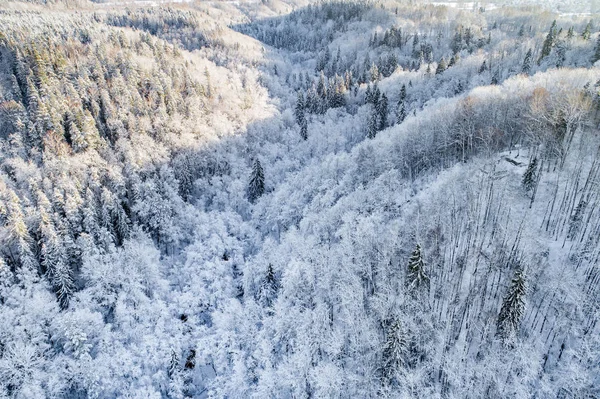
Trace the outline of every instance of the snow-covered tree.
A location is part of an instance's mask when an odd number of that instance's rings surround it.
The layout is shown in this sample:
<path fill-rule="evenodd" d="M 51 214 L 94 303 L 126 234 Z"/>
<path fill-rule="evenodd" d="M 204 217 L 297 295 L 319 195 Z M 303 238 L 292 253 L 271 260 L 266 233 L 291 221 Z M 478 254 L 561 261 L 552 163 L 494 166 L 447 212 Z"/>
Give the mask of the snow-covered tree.
<path fill-rule="evenodd" d="M 419 288 L 425 286 L 429 285 L 429 278 L 425 271 L 425 264 L 422 256 L 422 252 L 420 244 L 417 244 L 414 251 L 413 251 L 408 263 L 407 280 L 407 286 L 411 289 Z"/>
<path fill-rule="evenodd" d="M 522 184 L 526 192 L 530 193 L 534 188 L 536 182 L 537 172 L 537 159 L 535 156 L 530 162 L 522 177 Z"/>
<path fill-rule="evenodd" d="M 253 163 L 252 172 L 250 176 L 250 180 L 248 186 L 248 196 L 250 201 L 253 202 L 257 200 L 261 196 L 262 196 L 265 190 L 265 181 L 264 172 L 260 162 L 258 158 L 256 158 Z"/>
<path fill-rule="evenodd" d="M 532 54 L 532 50 L 530 49 L 529 48 L 526 54 L 522 65 L 521 72 L 525 74 L 530 74 L 531 70 Z"/>
<path fill-rule="evenodd" d="M 520 265 L 515 272 L 503 300 L 501 309 L 498 317 L 496 334 L 506 343 L 510 343 L 515 337 L 519 330 L 521 321 L 524 314 L 525 308 L 526 282 L 524 272 Z"/>
<path fill-rule="evenodd" d="M 406 359 L 408 347 L 407 340 L 400 321 L 395 319 L 388 328 L 382 354 L 382 364 L 381 368 L 384 384 L 388 385 L 392 384 L 395 379 L 397 379 L 403 367 L 406 367 Z"/>

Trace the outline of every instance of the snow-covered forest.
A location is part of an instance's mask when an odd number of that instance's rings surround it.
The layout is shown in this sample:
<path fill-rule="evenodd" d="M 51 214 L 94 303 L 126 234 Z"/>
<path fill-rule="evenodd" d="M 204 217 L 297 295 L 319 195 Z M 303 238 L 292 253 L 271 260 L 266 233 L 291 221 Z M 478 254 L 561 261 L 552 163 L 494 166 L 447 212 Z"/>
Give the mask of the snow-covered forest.
<path fill-rule="evenodd" d="M 463 5 L 402 0 L 311 1 L 307 0 L 205 1 L 164 4 L 91 3 L 86 0 L 10 1 L 0 4 L 0 398 L 593 398 L 600 397 L 600 17 L 580 7 L 585 1 L 560 2 L 560 7 L 510 6 L 511 1 Z"/>

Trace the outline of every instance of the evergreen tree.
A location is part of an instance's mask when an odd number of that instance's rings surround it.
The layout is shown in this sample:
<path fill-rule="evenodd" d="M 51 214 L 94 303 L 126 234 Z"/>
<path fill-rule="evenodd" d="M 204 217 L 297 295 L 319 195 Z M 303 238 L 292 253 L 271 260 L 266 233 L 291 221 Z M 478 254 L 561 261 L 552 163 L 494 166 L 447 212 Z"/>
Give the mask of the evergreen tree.
<path fill-rule="evenodd" d="M 567 35 L 567 39 L 572 39 L 574 36 L 574 28 L 571 26 L 568 30 Z"/>
<path fill-rule="evenodd" d="M 599 34 L 595 48 L 595 50 L 591 60 L 592 64 L 593 64 L 600 60 L 600 36 Z"/>
<path fill-rule="evenodd" d="M 41 243 L 41 263 L 44 268 L 49 281 L 55 292 L 61 308 L 65 309 L 68 306 L 70 298 L 74 291 L 74 285 L 72 271 L 69 267 L 67 260 L 66 248 L 64 244 L 60 239 L 46 213 L 42 210 Z"/>
<path fill-rule="evenodd" d="M 265 307 L 270 307 L 276 298 L 278 289 L 278 283 L 275 277 L 272 264 L 269 264 L 268 266 L 266 275 L 263 280 L 259 288 L 258 296 L 259 302 Z"/>
<path fill-rule="evenodd" d="M 450 46 L 454 54 L 458 53 L 462 48 L 462 31 L 458 30 L 455 34 L 453 38 Z"/>
<path fill-rule="evenodd" d="M 442 58 L 438 64 L 436 70 L 435 74 L 437 75 L 442 73 L 447 69 L 447 65 L 444 57 L 442 57 Z"/>
<path fill-rule="evenodd" d="M 375 82 L 377 82 L 380 78 L 380 74 L 378 66 L 374 63 L 373 63 L 369 71 L 370 81 Z"/>
<path fill-rule="evenodd" d="M 369 139 L 373 139 L 376 135 L 378 130 L 379 125 L 378 120 L 378 114 L 375 108 L 371 113 L 368 123 L 367 132 L 367 136 Z"/>
<path fill-rule="evenodd" d="M 265 188 L 264 183 L 264 174 L 263 169 L 260 162 L 257 157 L 254 161 L 248 189 L 248 194 L 250 202 L 255 202 L 264 192 Z"/>
<path fill-rule="evenodd" d="M 31 245 L 33 241 L 26 225 L 19 198 L 14 192 L 10 191 L 7 203 L 7 224 L 10 240 L 9 242 L 14 243 L 18 259 L 14 259 L 13 262 L 19 265 L 19 274 L 31 276 L 38 272 L 38 263 L 33 252 Z"/>
<path fill-rule="evenodd" d="M 397 113 L 397 124 L 399 124 L 403 122 L 405 120 L 406 116 L 406 112 L 405 105 L 404 101 L 400 101 L 402 102 L 399 102 Z"/>
<path fill-rule="evenodd" d="M 299 125 L 301 124 L 301 120 L 304 115 L 305 109 L 305 102 L 304 95 L 299 91 L 298 93 L 296 105 L 294 111 L 296 121 Z"/>
<path fill-rule="evenodd" d="M 526 192 L 528 193 L 532 191 L 534 187 L 536 179 L 537 171 L 537 158 L 534 157 L 530 162 L 526 170 L 523 175 L 522 184 Z"/>
<path fill-rule="evenodd" d="M 550 54 L 553 46 L 554 46 L 557 34 L 556 27 L 556 20 L 554 20 L 544 42 L 542 48 L 540 56 L 538 60 L 538 65 L 541 64 L 541 61 Z"/>
<path fill-rule="evenodd" d="M 425 265 L 422 257 L 421 248 L 420 244 L 417 244 L 415 249 L 412 254 L 409 260 L 408 267 L 407 284 L 410 289 L 417 288 L 429 284 L 429 278 L 425 272 Z"/>
<path fill-rule="evenodd" d="M 301 114 L 301 119 L 299 123 L 300 129 L 300 134 L 303 140 L 307 140 L 308 136 L 308 123 L 306 117 L 303 112 L 303 114 Z"/>
<path fill-rule="evenodd" d="M 471 29 L 472 28 L 467 28 L 465 31 L 464 39 L 467 46 L 468 47 L 470 47 L 471 44 L 473 39 L 473 35 Z"/>
<path fill-rule="evenodd" d="M 583 40 L 589 40 L 591 36 L 591 20 L 586 26 L 581 36 Z"/>
<path fill-rule="evenodd" d="M 388 102 L 387 96 L 383 93 L 380 100 L 377 104 L 377 109 L 376 109 L 378 116 L 378 129 L 379 131 L 383 130 L 386 126 L 387 124 Z"/>
<path fill-rule="evenodd" d="M 526 54 L 522 67 L 522 73 L 529 74 L 531 70 L 532 51 L 533 50 L 529 49 Z"/>
<path fill-rule="evenodd" d="M 317 94 L 323 99 L 327 98 L 327 88 L 326 79 L 324 74 L 322 70 L 321 72 L 317 86 L 316 91 L 317 89 Z"/>
<path fill-rule="evenodd" d="M 407 94 L 406 90 L 406 86 L 407 85 L 403 84 L 401 89 L 400 92 L 400 98 L 399 100 L 403 102 L 404 101 L 405 101 Z"/>
<path fill-rule="evenodd" d="M 493 74 L 491 80 L 491 84 L 493 85 L 497 85 L 499 82 L 499 76 L 500 72 L 497 68 L 496 70 Z"/>
<path fill-rule="evenodd" d="M 460 59 L 460 56 L 458 54 L 454 54 L 451 58 L 449 62 L 448 67 L 451 67 L 457 64 L 457 63 Z"/>
<path fill-rule="evenodd" d="M 487 69 L 487 64 L 486 60 L 484 60 L 478 71 L 480 74 L 486 71 Z"/>
<path fill-rule="evenodd" d="M 509 343 L 516 335 L 520 326 L 521 320 L 524 314 L 525 308 L 526 280 L 522 268 L 519 266 L 512 279 L 511 284 L 504 298 L 500 313 L 498 317 L 496 334 L 506 343 Z"/>
<path fill-rule="evenodd" d="M 398 320 L 394 320 L 390 326 L 387 333 L 382 355 L 382 367 L 381 367 L 384 385 L 390 384 L 406 363 L 405 358 L 408 346 L 406 340 L 405 334 Z"/>

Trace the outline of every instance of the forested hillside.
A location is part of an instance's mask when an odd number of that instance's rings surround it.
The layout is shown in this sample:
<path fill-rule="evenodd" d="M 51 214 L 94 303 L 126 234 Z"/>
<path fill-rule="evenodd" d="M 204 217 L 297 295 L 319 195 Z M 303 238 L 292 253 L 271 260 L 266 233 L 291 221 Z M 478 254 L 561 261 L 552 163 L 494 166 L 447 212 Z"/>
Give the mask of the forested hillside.
<path fill-rule="evenodd" d="M 298 2 L 273 0 L 260 2 L 204 2 L 156 7 L 64 3 L 37 5 L 14 2 L 0 11 L 0 398 L 547 398 L 594 398 L 600 394 L 600 18 L 559 14 L 540 8 L 481 7 L 472 9 L 398 1 Z"/>

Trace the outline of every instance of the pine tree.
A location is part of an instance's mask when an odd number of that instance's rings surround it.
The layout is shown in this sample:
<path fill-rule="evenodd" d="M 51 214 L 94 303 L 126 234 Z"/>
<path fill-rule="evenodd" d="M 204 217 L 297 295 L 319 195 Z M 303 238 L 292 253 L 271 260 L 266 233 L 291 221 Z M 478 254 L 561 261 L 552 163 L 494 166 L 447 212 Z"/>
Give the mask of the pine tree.
<path fill-rule="evenodd" d="M 533 50 L 529 49 L 526 54 L 522 67 L 522 73 L 529 74 L 531 70 L 532 51 Z"/>
<path fill-rule="evenodd" d="M 406 90 L 406 86 L 407 85 L 403 84 L 400 93 L 400 101 L 405 101 L 407 94 Z"/>
<path fill-rule="evenodd" d="M 556 28 L 556 20 L 554 20 L 544 42 L 542 48 L 540 56 L 538 60 L 538 65 L 541 64 L 541 61 L 550 54 L 553 47 L 555 43 L 557 33 Z"/>
<path fill-rule="evenodd" d="M 398 320 L 394 320 L 389 328 L 383 350 L 382 357 L 382 367 L 381 367 L 383 379 L 385 384 L 390 384 L 405 364 L 405 358 L 407 350 L 407 344 L 404 331 L 403 331 L 400 323 Z"/>
<path fill-rule="evenodd" d="M 49 281 L 52 287 L 55 292 L 60 305 L 64 309 L 68 307 L 69 301 L 74 291 L 74 285 L 72 271 L 68 265 L 65 245 L 62 243 L 51 222 L 48 215 L 42 210 L 41 243 L 41 263 L 44 268 Z"/>
<path fill-rule="evenodd" d="M 259 300 L 261 304 L 265 307 L 270 307 L 276 298 L 278 289 L 278 283 L 275 277 L 272 264 L 269 264 L 268 266 L 266 275 L 263 280 L 259 288 Z"/>
<path fill-rule="evenodd" d="M 380 78 L 380 74 L 378 66 L 374 63 L 373 63 L 369 71 L 370 81 L 375 82 L 377 82 Z"/>
<path fill-rule="evenodd" d="M 523 175 L 522 184 L 526 192 L 528 193 L 532 191 L 534 187 L 536 179 L 537 171 L 537 158 L 534 157 L 530 162 L 526 170 Z"/>
<path fill-rule="evenodd" d="M 454 54 L 458 53 L 462 48 L 462 31 L 458 30 L 455 34 L 453 38 L 450 46 Z"/>
<path fill-rule="evenodd" d="M 420 244 L 417 244 L 415 249 L 412 254 L 409 260 L 408 267 L 408 272 L 407 279 L 408 287 L 412 289 L 420 287 L 429 284 L 429 278 L 425 272 L 425 265 L 422 257 L 421 248 Z"/>
<path fill-rule="evenodd" d="M 571 26 L 568 30 L 567 35 L 567 39 L 572 39 L 574 36 L 574 28 Z"/>
<path fill-rule="evenodd" d="M 301 124 L 301 120 L 304 115 L 305 109 L 305 102 L 304 95 L 299 90 L 298 94 L 296 104 L 294 111 L 296 121 L 299 125 Z"/>
<path fill-rule="evenodd" d="M 324 74 L 322 70 L 317 85 L 316 91 L 317 89 L 317 94 L 323 99 L 327 98 L 327 90 L 326 79 Z"/>
<path fill-rule="evenodd" d="M 300 129 L 300 136 L 301 136 L 303 140 L 307 140 L 308 136 L 308 123 L 305 115 L 303 114 L 302 113 L 301 119 L 299 123 Z"/>
<path fill-rule="evenodd" d="M 499 77 L 500 71 L 497 69 L 492 76 L 491 81 L 491 85 L 497 85 L 499 82 Z"/>
<path fill-rule="evenodd" d="M 386 127 L 387 123 L 388 103 L 388 101 L 387 96 L 383 93 L 380 100 L 377 104 L 377 109 L 376 109 L 378 116 L 378 131 L 382 130 Z"/>
<path fill-rule="evenodd" d="M 436 70 L 435 74 L 437 75 L 442 73 L 447 69 L 447 65 L 444 57 L 442 57 L 442 58 L 438 64 Z"/>
<path fill-rule="evenodd" d="M 478 71 L 480 74 L 486 71 L 487 69 L 487 64 L 486 60 L 484 60 Z"/>
<path fill-rule="evenodd" d="M 367 132 L 367 136 L 369 139 L 373 139 L 376 135 L 378 131 L 379 124 L 378 119 L 378 114 L 375 108 L 371 113 L 368 123 Z"/>
<path fill-rule="evenodd" d="M 257 157 L 254 162 L 249 184 L 248 191 L 249 201 L 254 202 L 263 194 L 265 189 L 264 184 L 264 174 L 263 169 L 260 162 Z"/>
<path fill-rule="evenodd" d="M 525 309 L 526 282 L 523 270 L 520 266 L 516 271 L 512 279 L 511 284 L 504 298 L 500 313 L 498 317 L 496 334 L 507 344 L 514 338 L 518 331 Z"/>
<path fill-rule="evenodd" d="M 34 276 L 38 271 L 38 263 L 32 250 L 32 240 L 24 218 L 19 198 L 14 192 L 10 191 L 7 203 L 8 218 L 7 219 L 7 225 L 11 242 L 14 243 L 18 257 L 18 264 L 20 267 L 19 274 L 26 276 Z"/>
<path fill-rule="evenodd" d="M 581 36 L 583 40 L 589 40 L 591 36 L 591 20 L 586 26 Z"/>
<path fill-rule="evenodd" d="M 593 55 L 591 60 L 592 64 L 593 64 L 600 60 L 600 36 L 599 34 L 597 41 L 594 54 Z"/>
<path fill-rule="evenodd" d="M 459 58 L 460 57 L 456 54 L 450 58 L 449 64 L 448 62 L 448 67 L 452 67 L 452 66 L 456 65 L 457 62 Z"/>
<path fill-rule="evenodd" d="M 397 123 L 399 124 L 403 122 L 405 120 L 406 116 L 406 112 L 404 100 L 399 103 L 397 114 Z"/>

